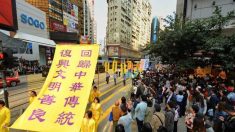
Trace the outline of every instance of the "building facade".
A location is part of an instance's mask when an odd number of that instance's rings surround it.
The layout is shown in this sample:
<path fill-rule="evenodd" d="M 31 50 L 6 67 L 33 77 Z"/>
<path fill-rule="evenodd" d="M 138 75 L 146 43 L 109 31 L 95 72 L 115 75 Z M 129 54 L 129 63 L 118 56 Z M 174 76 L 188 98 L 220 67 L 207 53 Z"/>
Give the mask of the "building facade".
<path fill-rule="evenodd" d="M 84 15 L 83 13 L 84 17 L 84 28 L 83 35 L 88 37 L 91 42 L 92 43 L 96 43 L 96 24 L 94 16 L 94 0 L 83 0 L 83 9 Z"/>
<path fill-rule="evenodd" d="M 21 67 L 25 65 L 36 65 L 40 66 L 50 64 L 54 54 L 54 51 L 56 44 L 54 41 L 49 39 L 49 34 L 47 26 L 46 15 L 46 13 L 41 10 L 22 0 L 17 0 L 19 1 L 16 1 L 17 20 L 18 30 L 10 32 L 6 31 L 0 31 L 0 37 L 2 41 L 4 48 L 5 48 L 12 53 L 15 57 L 19 58 L 20 65 Z"/>
<path fill-rule="evenodd" d="M 54 40 L 59 43 L 64 42 L 79 43 L 79 39 L 81 34 L 83 34 L 83 2 L 80 0 L 30 0 L 26 0 L 27 2 L 40 9 L 46 12 L 46 21 L 47 19 L 48 30 L 50 34 L 50 38 Z"/>
<path fill-rule="evenodd" d="M 233 11 L 235 10 L 235 0 L 183 0 L 178 0 L 177 3 L 178 14 L 185 14 L 185 19 L 191 19 L 191 20 L 203 18 L 207 18 L 213 15 L 213 11 L 214 11 L 216 6 L 220 7 L 221 9 L 221 14 L 225 16 L 228 12 Z M 235 32 L 235 18 L 229 22 L 228 26 L 225 27 L 224 32 L 224 33 L 229 35 L 231 33 Z M 184 7 L 183 10 L 180 8 Z"/>
<path fill-rule="evenodd" d="M 130 58 L 140 58 L 141 56 L 140 52 L 146 45 L 150 43 L 151 17 L 151 6 L 149 0 L 131 0 L 133 1 L 127 0 L 107 0 L 108 6 L 108 17 L 106 33 L 106 40 L 108 55 L 109 57 Z"/>

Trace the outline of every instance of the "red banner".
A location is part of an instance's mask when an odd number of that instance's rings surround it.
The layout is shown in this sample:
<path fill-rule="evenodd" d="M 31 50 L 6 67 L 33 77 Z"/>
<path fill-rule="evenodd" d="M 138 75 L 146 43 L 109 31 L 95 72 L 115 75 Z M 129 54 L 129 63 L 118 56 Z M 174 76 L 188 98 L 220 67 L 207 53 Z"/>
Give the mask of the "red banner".
<path fill-rule="evenodd" d="M 51 29 L 55 31 L 66 32 L 67 30 L 65 25 L 55 22 L 51 22 L 50 27 L 51 25 Z"/>
<path fill-rule="evenodd" d="M 0 28 L 7 30 L 16 30 L 17 28 L 16 15 L 16 11 L 15 0 L 0 0 L 0 6 L 1 4 L 0 13 Z"/>

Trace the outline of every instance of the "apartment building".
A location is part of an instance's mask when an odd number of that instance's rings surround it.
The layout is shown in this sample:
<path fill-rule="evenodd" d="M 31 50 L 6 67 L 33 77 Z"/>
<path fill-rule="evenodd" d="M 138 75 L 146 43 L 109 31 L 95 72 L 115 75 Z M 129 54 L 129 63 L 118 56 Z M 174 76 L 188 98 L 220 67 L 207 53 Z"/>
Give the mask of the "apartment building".
<path fill-rule="evenodd" d="M 96 24 L 94 16 L 94 0 L 83 0 L 83 4 L 84 20 L 84 31 L 83 35 L 88 37 L 91 42 L 92 43 L 96 43 Z"/>
<path fill-rule="evenodd" d="M 108 6 L 108 17 L 106 33 L 106 39 L 108 54 L 109 57 L 132 58 L 138 58 L 142 57 L 140 52 L 146 45 L 150 43 L 151 17 L 151 6 L 149 0 L 107 0 Z"/>
<path fill-rule="evenodd" d="M 184 14 L 184 19 L 189 19 L 193 20 L 196 19 L 207 18 L 213 15 L 213 11 L 214 11 L 216 6 L 220 7 L 221 9 L 221 14 L 225 16 L 228 12 L 233 11 L 235 11 L 235 0 L 177 0 L 177 14 L 180 15 Z M 233 19 L 232 19 L 224 29 L 224 33 L 229 35 L 230 34 L 235 32 L 235 18 Z"/>

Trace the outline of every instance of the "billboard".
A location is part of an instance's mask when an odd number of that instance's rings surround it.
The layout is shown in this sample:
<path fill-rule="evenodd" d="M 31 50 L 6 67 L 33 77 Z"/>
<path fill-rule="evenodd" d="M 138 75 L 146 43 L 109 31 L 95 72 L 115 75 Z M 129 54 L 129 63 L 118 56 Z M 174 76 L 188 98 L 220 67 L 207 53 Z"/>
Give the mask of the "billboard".
<path fill-rule="evenodd" d="M 63 24 L 66 25 L 67 29 L 67 32 L 78 32 L 78 18 L 71 15 L 65 12 L 63 12 Z"/>
<path fill-rule="evenodd" d="M 118 56 L 119 54 L 119 47 L 108 47 L 108 55 L 111 56 Z"/>
<path fill-rule="evenodd" d="M 1 4 L 0 13 L 0 29 L 4 29 L 6 30 L 13 31 L 17 30 L 17 24 L 16 9 L 16 5 L 15 0 L 0 0 L 0 6 Z"/>

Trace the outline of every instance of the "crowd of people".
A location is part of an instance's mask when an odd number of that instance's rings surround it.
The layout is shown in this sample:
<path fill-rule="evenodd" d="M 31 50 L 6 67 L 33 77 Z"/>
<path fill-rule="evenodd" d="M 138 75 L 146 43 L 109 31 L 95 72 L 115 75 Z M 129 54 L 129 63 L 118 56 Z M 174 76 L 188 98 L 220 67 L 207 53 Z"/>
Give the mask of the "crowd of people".
<path fill-rule="evenodd" d="M 187 132 L 233 132 L 235 129 L 235 96 L 234 83 L 232 80 L 228 80 L 224 74 L 224 71 L 216 77 L 209 75 L 201 76 L 185 74 L 174 72 L 159 72 L 152 70 L 141 72 L 136 76 L 131 77 L 133 81 L 133 89 L 131 92 L 130 97 L 122 97 L 120 101 L 116 101 L 109 116 L 109 120 L 112 125 L 110 131 L 115 132 L 129 132 L 133 131 L 133 123 L 135 122 L 137 126 L 137 130 L 140 132 L 177 132 L 178 122 L 180 118 L 186 123 L 180 125 L 185 125 Z M 86 121 L 90 117 L 86 116 L 84 120 Z M 87 114 L 92 114 L 92 111 L 88 111 Z M 110 75 L 106 73 L 106 77 L 110 77 Z"/>
<path fill-rule="evenodd" d="M 136 74 L 132 73 L 132 79 L 133 87 L 129 96 L 120 98 L 122 99 L 116 101 L 110 112 L 109 119 L 111 126 L 110 132 L 129 132 L 133 131 L 133 124 L 135 123 L 137 127 L 136 128 L 138 132 L 177 132 L 179 124 L 178 124 L 179 119 L 184 120 L 185 124 L 180 124 L 185 126 L 187 132 L 233 132 L 235 129 L 235 97 L 234 82 L 227 79 L 224 73 L 215 77 L 210 75 L 200 76 L 178 73 L 180 72 L 165 72 L 152 70 L 148 70 Z M 100 102 L 100 92 L 94 84 L 89 100 L 91 104 L 82 121 L 81 132 L 96 132 L 98 129 L 98 123 L 103 112 Z M 0 100 L 0 117 L 5 117 L 0 119 L 1 132 L 6 132 L 10 119 L 10 114 L 9 109 L 5 107 L 4 101 Z M 30 91 L 30 103 L 34 100 L 37 95 L 35 91 Z M 109 83 L 107 79 L 111 76 L 106 72 L 106 81 Z M 124 74 L 123 78 L 123 82 L 125 86 L 126 77 Z M 120 75 L 115 72 L 114 79 Z"/>

